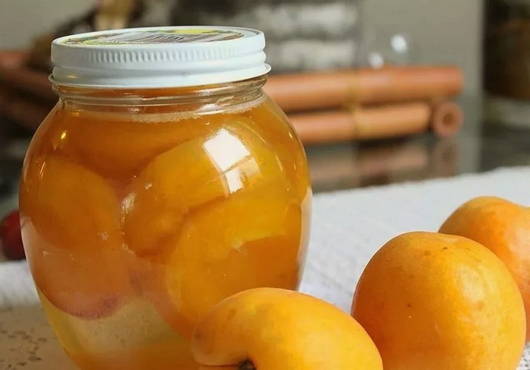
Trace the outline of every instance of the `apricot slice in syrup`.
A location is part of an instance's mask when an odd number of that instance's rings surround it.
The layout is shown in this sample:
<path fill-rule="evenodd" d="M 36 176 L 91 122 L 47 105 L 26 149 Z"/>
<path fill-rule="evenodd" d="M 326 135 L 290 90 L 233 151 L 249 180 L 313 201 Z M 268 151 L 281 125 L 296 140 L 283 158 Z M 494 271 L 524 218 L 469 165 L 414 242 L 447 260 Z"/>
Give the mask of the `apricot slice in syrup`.
<path fill-rule="evenodd" d="M 123 260 L 123 242 L 120 229 L 119 203 L 112 189 L 101 177 L 80 165 L 56 156 L 50 156 L 40 162 L 36 161 L 29 166 L 25 175 L 21 190 L 22 222 L 22 233 L 32 271 L 38 287 L 49 300 L 60 309 L 72 315 L 88 318 L 94 318 L 107 315 L 115 309 L 129 293 L 129 281 L 127 267 Z"/>
<path fill-rule="evenodd" d="M 187 214 L 196 208 L 216 200 L 222 199 L 245 188 L 270 181 L 281 181 L 284 177 L 279 160 L 255 132 L 248 127 L 245 120 L 235 118 L 230 120 L 206 137 L 196 138 L 181 144 L 155 157 L 131 184 L 123 201 L 123 221 L 126 240 L 130 248 L 139 256 L 149 256 L 160 254 L 164 246 L 178 234 L 184 218 Z"/>

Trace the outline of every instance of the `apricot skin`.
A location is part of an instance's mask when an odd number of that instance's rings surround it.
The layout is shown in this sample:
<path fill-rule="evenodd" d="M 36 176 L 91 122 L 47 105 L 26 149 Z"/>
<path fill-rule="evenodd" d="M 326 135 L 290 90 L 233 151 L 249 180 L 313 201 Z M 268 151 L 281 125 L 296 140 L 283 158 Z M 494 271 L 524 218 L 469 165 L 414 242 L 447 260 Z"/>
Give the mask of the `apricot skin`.
<path fill-rule="evenodd" d="M 444 223 L 440 228 L 440 232 L 464 236 L 482 244 L 496 254 L 507 266 L 519 287 L 526 307 L 527 315 L 527 323 L 530 319 L 530 209 L 497 197 L 478 197 L 465 203 L 454 212 Z M 530 338 L 530 331 L 527 326 L 527 342 Z"/>
<path fill-rule="evenodd" d="M 469 239 L 457 236 L 423 232 L 414 232 L 401 235 L 388 242 L 379 250 L 366 267 L 358 284 L 352 308 L 352 314 L 367 331 L 377 345 L 382 356 L 385 370 L 490 370 L 493 365 L 496 370 L 512 370 L 516 368 L 524 347 L 525 325 L 524 305 L 516 285 L 506 268 L 496 256 L 483 246 Z"/>

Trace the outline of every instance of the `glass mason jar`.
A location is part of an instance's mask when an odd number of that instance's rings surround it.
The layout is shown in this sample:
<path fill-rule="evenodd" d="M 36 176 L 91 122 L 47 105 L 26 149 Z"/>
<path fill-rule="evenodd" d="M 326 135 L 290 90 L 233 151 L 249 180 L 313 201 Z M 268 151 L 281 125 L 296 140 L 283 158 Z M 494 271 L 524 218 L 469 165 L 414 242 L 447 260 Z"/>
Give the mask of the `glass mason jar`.
<path fill-rule="evenodd" d="M 61 99 L 36 132 L 25 159 L 20 195 L 23 240 L 34 280 L 48 318 L 66 352 L 83 369 L 196 369 L 187 343 L 195 324 L 215 303 L 241 290 L 264 286 L 296 289 L 300 279 L 308 231 L 311 194 L 307 166 L 302 146 L 280 110 L 262 91 L 268 69 L 263 55 L 264 37 L 259 31 L 221 27 L 196 29 L 174 27 L 100 32 L 56 39 L 51 50 L 55 64 L 52 80 Z"/>

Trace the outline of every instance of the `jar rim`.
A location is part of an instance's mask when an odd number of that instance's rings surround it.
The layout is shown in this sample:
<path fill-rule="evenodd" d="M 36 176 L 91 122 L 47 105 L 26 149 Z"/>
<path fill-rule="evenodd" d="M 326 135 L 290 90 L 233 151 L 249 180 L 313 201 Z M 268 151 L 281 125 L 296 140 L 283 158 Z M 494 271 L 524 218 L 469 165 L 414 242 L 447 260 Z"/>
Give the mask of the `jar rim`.
<path fill-rule="evenodd" d="M 53 89 L 63 101 L 86 105 L 117 106 L 135 106 L 172 105 L 224 100 L 248 94 L 248 98 L 243 100 L 255 98 L 262 94 L 261 89 L 266 82 L 268 75 L 262 75 L 250 79 L 216 84 L 182 87 L 134 88 L 130 87 L 124 88 L 105 88 L 81 86 L 69 86 L 53 84 Z"/>

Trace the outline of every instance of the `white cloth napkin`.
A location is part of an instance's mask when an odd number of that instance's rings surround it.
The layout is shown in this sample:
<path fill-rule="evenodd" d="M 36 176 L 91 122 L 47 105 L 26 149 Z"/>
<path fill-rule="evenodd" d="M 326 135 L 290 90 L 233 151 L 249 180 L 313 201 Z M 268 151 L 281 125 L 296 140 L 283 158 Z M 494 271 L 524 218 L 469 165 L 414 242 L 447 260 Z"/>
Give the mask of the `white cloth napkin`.
<path fill-rule="evenodd" d="M 479 195 L 495 195 L 520 203 L 530 205 L 530 167 L 516 167 L 475 175 L 465 175 L 454 178 L 442 179 L 320 194 L 314 197 L 311 239 L 306 268 L 301 290 L 330 302 L 349 312 L 353 291 L 357 280 L 369 259 L 381 245 L 391 238 L 403 232 L 420 230 L 435 231 L 449 214 L 464 201 Z M 9 263 L 0 263 L 0 307 L 16 307 L 37 303 L 37 298 L 25 262 Z M 57 361 L 58 347 L 51 347 L 42 356 L 42 361 L 27 365 L 26 370 L 40 369 L 47 360 L 46 356 Z M 518 370 L 530 369 L 530 352 L 528 348 Z M 13 317 L 13 310 L 0 313 L 0 327 Z M 38 310 L 36 314 L 26 316 L 30 321 L 34 316 L 37 323 L 43 322 Z M 43 324 L 37 329 L 51 337 L 49 329 Z M 0 360 L 0 370 L 11 368 Z M 4 351 L 0 333 L 0 354 Z M 26 327 L 32 323 L 23 323 Z M 48 368 L 54 368 L 51 362 Z"/>

